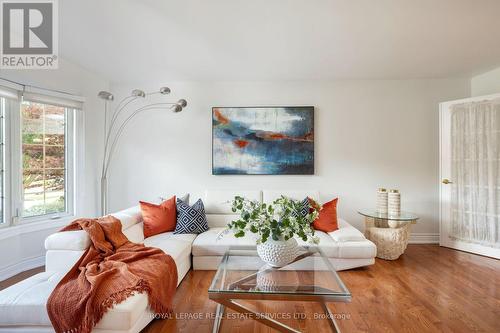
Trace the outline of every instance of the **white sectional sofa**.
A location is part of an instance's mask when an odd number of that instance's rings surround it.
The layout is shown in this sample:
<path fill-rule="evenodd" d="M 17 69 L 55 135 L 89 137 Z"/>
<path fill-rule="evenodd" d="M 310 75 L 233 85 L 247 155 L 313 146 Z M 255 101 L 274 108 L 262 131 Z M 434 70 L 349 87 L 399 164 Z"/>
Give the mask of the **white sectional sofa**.
<path fill-rule="evenodd" d="M 255 237 L 250 232 L 241 238 L 236 238 L 230 234 L 219 237 L 221 233 L 229 222 L 240 217 L 232 212 L 229 202 L 236 194 L 254 200 L 270 203 L 283 195 L 299 200 L 309 197 L 320 201 L 320 195 L 318 191 L 266 191 L 244 191 L 240 192 L 230 191 L 206 191 L 204 201 L 207 218 L 210 229 L 196 237 L 192 245 L 193 265 L 193 270 L 216 270 L 225 252 L 229 246 L 236 247 L 248 247 L 255 246 Z M 331 262 L 337 270 L 342 270 L 365 266 L 373 264 L 376 253 L 376 246 L 364 237 L 362 233 L 342 219 L 339 219 L 339 230 L 328 234 L 317 230 L 316 234 L 320 239 L 319 245 L 327 256 L 331 258 Z M 302 245 L 311 245 L 301 240 L 297 241 Z"/>
<path fill-rule="evenodd" d="M 232 213 L 228 202 L 236 195 L 244 196 L 250 199 L 267 202 L 271 202 L 282 194 L 295 199 L 302 199 L 308 196 L 320 200 L 319 191 L 206 191 L 203 198 L 210 230 L 199 235 L 189 234 L 174 235 L 171 231 L 144 239 L 142 217 L 139 206 L 130 208 L 111 215 L 121 220 L 124 234 L 132 241 L 159 248 L 173 257 L 178 269 L 178 285 L 192 266 L 194 270 L 215 270 L 228 247 L 255 247 L 255 238 L 251 234 L 241 238 L 236 238 L 230 234 L 220 236 L 226 224 L 238 216 Z M 53 332 L 46 310 L 46 303 L 50 294 L 60 280 L 74 264 L 90 244 L 90 240 L 85 231 L 68 231 L 51 235 L 45 240 L 46 254 L 46 270 L 0 292 L 0 332 Z M 376 253 L 376 246 L 364 237 L 362 233 L 343 220 L 339 218 L 339 230 L 330 233 L 316 232 L 320 239 L 319 245 L 338 271 L 373 264 Z M 127 333 L 138 332 L 152 320 L 153 316 L 148 307 L 148 300 L 146 294 L 135 294 L 106 313 L 93 332 L 100 333 Z"/>

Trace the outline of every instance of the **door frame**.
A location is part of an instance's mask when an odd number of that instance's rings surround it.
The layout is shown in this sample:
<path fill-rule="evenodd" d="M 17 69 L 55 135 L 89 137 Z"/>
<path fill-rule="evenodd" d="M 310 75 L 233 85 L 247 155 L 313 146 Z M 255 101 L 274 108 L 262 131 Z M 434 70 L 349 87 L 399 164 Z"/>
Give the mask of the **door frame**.
<path fill-rule="evenodd" d="M 478 244 L 465 242 L 457 240 L 453 240 L 448 237 L 448 231 L 449 223 L 445 222 L 450 220 L 450 208 L 451 190 L 450 185 L 443 184 L 442 179 L 451 179 L 451 165 L 450 161 L 451 155 L 450 147 L 451 141 L 450 135 L 451 131 L 451 124 L 449 110 L 452 105 L 457 104 L 471 102 L 477 102 L 487 100 L 491 100 L 500 98 L 500 94 L 496 94 L 488 95 L 443 102 L 439 104 L 439 159 L 440 163 L 439 170 L 440 215 L 439 222 L 439 244 L 442 246 L 495 258 L 500 259 L 500 248 L 493 248 Z"/>

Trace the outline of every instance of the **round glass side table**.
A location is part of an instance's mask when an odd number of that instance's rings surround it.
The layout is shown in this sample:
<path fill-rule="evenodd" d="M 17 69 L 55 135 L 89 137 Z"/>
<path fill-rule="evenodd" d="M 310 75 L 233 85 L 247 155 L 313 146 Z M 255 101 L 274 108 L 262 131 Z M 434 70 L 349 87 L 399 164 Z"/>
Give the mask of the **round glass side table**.
<path fill-rule="evenodd" d="M 394 260 L 399 258 L 402 253 L 406 250 L 410 234 L 412 224 L 415 224 L 419 217 L 415 214 L 407 212 L 402 212 L 399 214 L 380 213 L 375 210 L 364 209 L 357 212 L 365 218 L 365 234 L 366 238 L 372 241 L 377 247 L 377 257 L 386 260 Z"/>

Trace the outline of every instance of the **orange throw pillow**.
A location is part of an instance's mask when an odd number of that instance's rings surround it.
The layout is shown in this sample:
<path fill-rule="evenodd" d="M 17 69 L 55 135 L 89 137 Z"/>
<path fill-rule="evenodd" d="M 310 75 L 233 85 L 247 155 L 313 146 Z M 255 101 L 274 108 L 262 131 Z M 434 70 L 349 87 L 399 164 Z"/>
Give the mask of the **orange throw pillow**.
<path fill-rule="evenodd" d="M 176 198 L 174 195 L 173 197 L 165 201 L 159 205 L 140 201 L 140 205 L 142 213 L 144 225 L 144 236 L 145 238 L 168 231 L 174 231 L 176 226 Z"/>
<path fill-rule="evenodd" d="M 322 205 L 322 209 L 320 210 L 318 218 L 313 222 L 314 229 L 319 230 L 325 232 L 330 232 L 338 230 L 337 212 L 337 208 L 338 198 L 336 198 Z"/>

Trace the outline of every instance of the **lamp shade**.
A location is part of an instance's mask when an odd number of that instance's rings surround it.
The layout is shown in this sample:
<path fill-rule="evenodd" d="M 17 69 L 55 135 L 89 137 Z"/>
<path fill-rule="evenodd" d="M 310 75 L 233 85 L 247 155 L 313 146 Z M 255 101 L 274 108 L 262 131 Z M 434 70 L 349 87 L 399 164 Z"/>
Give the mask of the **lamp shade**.
<path fill-rule="evenodd" d="M 146 93 L 142 90 L 138 89 L 134 89 L 131 93 L 132 96 L 139 97 L 143 97 L 143 99 L 146 95 Z"/>
<path fill-rule="evenodd" d="M 112 101 L 114 100 L 114 97 L 112 93 L 105 91 L 101 91 L 98 93 L 98 97 L 105 100 Z"/>
<path fill-rule="evenodd" d="M 180 105 L 179 104 L 175 104 L 172 108 L 173 112 L 177 113 L 182 111 L 183 109 L 184 108 Z"/>
<path fill-rule="evenodd" d="M 170 94 L 171 91 L 170 88 L 166 87 L 161 87 L 159 91 L 162 94 L 167 95 L 165 94 Z"/>

